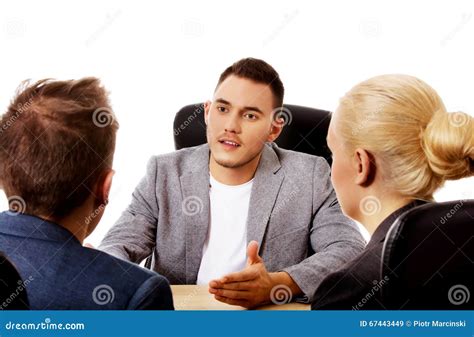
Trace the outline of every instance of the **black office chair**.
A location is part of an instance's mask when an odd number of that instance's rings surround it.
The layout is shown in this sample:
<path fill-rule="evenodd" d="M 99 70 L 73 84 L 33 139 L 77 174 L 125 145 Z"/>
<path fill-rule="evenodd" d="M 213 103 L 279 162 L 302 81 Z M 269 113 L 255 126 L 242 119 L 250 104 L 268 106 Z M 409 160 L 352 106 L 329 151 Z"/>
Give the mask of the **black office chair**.
<path fill-rule="evenodd" d="M 431 203 L 416 207 L 400 216 L 391 227 L 387 235 L 384 245 L 381 272 L 382 279 L 387 276 L 388 280 L 381 289 L 382 300 L 387 309 L 435 309 L 439 310 L 454 309 L 474 309 L 473 299 L 474 293 L 473 281 L 474 277 L 474 200 L 460 200 L 441 203 Z"/>
<path fill-rule="evenodd" d="M 0 305 L 2 309 L 11 310 L 24 310 L 29 309 L 29 304 L 25 287 L 23 282 L 17 270 L 13 264 L 4 254 L 0 252 Z"/>
<path fill-rule="evenodd" d="M 279 115 L 285 119 L 285 126 L 281 134 L 275 142 L 279 147 L 290 150 L 306 153 L 323 157 L 331 164 L 331 159 L 330 152 L 327 146 L 326 139 L 328 129 L 331 116 L 329 111 L 294 105 L 285 104 Z M 206 143 L 206 126 L 204 120 L 204 105 L 201 103 L 184 106 L 176 115 L 174 121 L 174 136 L 175 148 L 178 149 L 200 145 Z"/>

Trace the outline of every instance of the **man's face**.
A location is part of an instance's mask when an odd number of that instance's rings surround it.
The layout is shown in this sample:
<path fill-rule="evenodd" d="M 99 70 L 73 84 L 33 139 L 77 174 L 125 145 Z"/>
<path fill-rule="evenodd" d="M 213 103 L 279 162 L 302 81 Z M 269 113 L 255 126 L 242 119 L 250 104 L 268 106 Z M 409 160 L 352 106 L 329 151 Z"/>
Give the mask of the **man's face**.
<path fill-rule="evenodd" d="M 205 115 L 207 127 L 207 138 L 213 160 L 221 166 L 229 168 L 240 168 L 258 159 L 265 142 L 275 140 L 281 131 L 282 125 L 273 121 L 274 97 L 268 85 L 257 83 L 251 80 L 231 75 L 221 83 L 214 93 L 213 102 L 207 102 L 205 106 Z"/>

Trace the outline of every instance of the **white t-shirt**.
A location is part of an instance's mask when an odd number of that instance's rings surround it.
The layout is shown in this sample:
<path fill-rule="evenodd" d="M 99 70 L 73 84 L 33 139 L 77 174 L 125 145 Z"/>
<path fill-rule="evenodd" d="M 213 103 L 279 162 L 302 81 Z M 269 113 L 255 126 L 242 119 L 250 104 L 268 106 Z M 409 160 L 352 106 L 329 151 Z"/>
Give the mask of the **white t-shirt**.
<path fill-rule="evenodd" d="M 203 254 L 197 280 L 197 284 L 206 285 L 213 279 L 217 279 L 229 273 L 239 271 L 245 268 L 247 258 L 246 254 L 247 244 L 247 219 L 253 179 L 248 182 L 241 185 L 226 185 L 218 182 L 210 175 L 210 220 L 208 234 L 203 249 Z"/>

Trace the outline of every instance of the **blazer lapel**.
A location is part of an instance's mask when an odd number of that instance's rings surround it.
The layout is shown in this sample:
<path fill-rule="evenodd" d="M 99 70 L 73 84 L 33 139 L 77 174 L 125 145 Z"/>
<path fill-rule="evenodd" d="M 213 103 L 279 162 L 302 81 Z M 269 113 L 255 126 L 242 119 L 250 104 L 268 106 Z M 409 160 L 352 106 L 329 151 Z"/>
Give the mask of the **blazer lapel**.
<path fill-rule="evenodd" d="M 209 146 L 206 144 L 197 148 L 193 154 L 188 167 L 180 178 L 182 197 L 181 207 L 180 211 L 183 212 L 183 218 L 185 223 L 186 263 L 186 284 L 195 284 L 196 282 L 202 256 L 202 251 L 208 232 L 210 214 L 209 187 Z"/>
<path fill-rule="evenodd" d="M 262 243 L 268 222 L 282 183 L 284 179 L 284 174 L 281 168 L 280 162 L 275 152 L 270 144 L 265 144 L 255 176 L 252 188 L 247 221 L 247 238 L 248 242 L 254 240 L 259 243 L 259 250 L 261 249 Z"/>

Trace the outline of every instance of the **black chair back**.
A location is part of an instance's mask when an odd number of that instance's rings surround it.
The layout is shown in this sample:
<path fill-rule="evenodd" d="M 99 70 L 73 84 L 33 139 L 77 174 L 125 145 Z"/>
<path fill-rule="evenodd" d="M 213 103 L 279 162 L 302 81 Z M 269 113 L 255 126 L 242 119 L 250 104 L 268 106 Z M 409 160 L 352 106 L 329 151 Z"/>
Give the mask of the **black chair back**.
<path fill-rule="evenodd" d="M 25 284 L 21 278 L 17 270 L 13 264 L 4 254 L 0 252 L 0 304 L 4 310 L 24 310 L 29 308 L 29 304 L 25 287 Z"/>
<path fill-rule="evenodd" d="M 474 309 L 472 297 L 474 293 L 474 200 L 460 200 L 441 203 L 430 203 L 416 207 L 400 216 L 394 223 L 388 233 L 384 244 L 382 270 L 382 278 L 389 279 L 381 289 L 382 300 L 388 309 Z"/>

